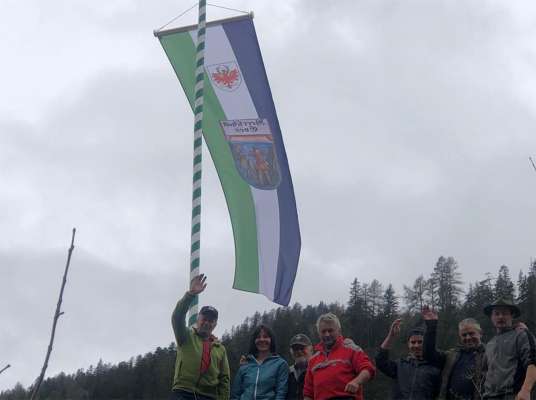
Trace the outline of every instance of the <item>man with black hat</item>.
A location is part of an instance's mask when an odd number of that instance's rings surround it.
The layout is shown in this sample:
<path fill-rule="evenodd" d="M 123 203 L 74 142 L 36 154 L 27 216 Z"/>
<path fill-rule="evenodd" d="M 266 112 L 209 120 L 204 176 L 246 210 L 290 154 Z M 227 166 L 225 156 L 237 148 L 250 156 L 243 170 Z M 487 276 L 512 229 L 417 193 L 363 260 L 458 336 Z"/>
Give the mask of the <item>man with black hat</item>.
<path fill-rule="evenodd" d="M 496 330 L 496 336 L 489 341 L 486 347 L 483 369 L 485 373 L 484 392 L 483 399 L 512 400 L 530 400 L 533 387 L 536 381 L 536 349 L 534 336 L 526 329 L 514 329 L 513 319 L 520 316 L 520 309 L 510 300 L 501 298 L 485 307 L 484 312 L 491 320 Z"/>
<path fill-rule="evenodd" d="M 307 335 L 299 333 L 292 337 L 290 341 L 290 353 L 294 361 L 294 365 L 291 366 L 289 370 L 288 388 L 287 395 L 287 400 L 303 400 L 303 389 L 308 362 L 312 355 L 313 351 L 312 342 Z"/>
<path fill-rule="evenodd" d="M 399 335 L 400 331 L 401 319 L 397 319 L 392 324 L 388 334 L 381 346 L 379 351 L 375 359 L 377 368 L 386 375 L 395 380 L 394 381 L 392 392 L 392 399 L 397 400 L 430 400 L 435 398 L 438 393 L 440 381 L 440 371 L 438 367 L 423 359 L 423 342 L 424 330 L 420 328 L 415 328 L 410 331 L 407 338 L 408 356 L 395 360 L 389 360 L 389 351 L 395 338 Z"/>
<path fill-rule="evenodd" d="M 185 321 L 187 312 L 196 295 L 204 291 L 206 287 L 206 277 L 202 274 L 197 276 L 191 281 L 189 290 L 177 304 L 172 316 L 172 324 L 177 344 L 177 354 L 172 391 L 173 391 L 172 399 L 179 400 L 228 400 L 230 393 L 230 374 L 227 356 L 225 348 L 212 333 L 216 326 L 218 318 L 218 312 L 213 306 L 205 306 L 200 309 L 195 326 L 188 328 Z"/>

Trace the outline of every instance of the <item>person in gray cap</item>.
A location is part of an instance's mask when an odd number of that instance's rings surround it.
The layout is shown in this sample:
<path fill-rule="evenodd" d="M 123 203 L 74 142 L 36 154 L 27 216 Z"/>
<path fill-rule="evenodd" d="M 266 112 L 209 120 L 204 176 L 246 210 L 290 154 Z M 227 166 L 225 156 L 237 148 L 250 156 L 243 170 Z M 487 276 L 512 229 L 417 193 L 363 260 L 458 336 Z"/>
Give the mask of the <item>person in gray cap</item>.
<path fill-rule="evenodd" d="M 527 329 L 514 329 L 513 319 L 520 316 L 520 309 L 510 300 L 501 298 L 485 307 L 484 312 L 491 320 L 497 333 L 487 344 L 484 358 L 483 369 L 485 376 L 483 399 L 510 400 L 528 400 L 535 399 L 536 395 L 530 396 L 536 380 L 536 349 L 534 336 Z"/>
<path fill-rule="evenodd" d="M 313 348 L 311 340 L 304 334 L 299 333 L 292 337 L 290 341 L 290 353 L 295 363 L 290 367 L 289 372 L 287 400 L 303 400 L 303 388 L 308 362 L 313 353 Z"/>
<path fill-rule="evenodd" d="M 172 315 L 172 324 L 177 344 L 177 354 L 171 398 L 175 400 L 228 400 L 230 395 L 230 374 L 226 349 L 212 333 L 218 322 L 218 312 L 213 306 L 204 306 L 199 311 L 196 322 L 193 327 L 187 327 L 185 319 L 188 310 L 196 295 L 204 291 L 206 287 L 206 277 L 202 274 L 195 277 L 190 284 L 190 288 L 178 302 Z"/>

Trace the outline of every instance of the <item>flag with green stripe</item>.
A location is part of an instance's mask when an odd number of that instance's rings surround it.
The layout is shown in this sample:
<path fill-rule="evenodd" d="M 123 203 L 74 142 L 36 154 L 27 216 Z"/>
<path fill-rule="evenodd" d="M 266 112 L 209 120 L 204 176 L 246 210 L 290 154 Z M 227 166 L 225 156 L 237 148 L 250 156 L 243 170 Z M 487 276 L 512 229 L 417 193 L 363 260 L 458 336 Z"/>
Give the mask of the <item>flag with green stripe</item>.
<path fill-rule="evenodd" d="M 298 265 L 301 242 L 296 204 L 292 182 L 282 136 L 252 18 L 248 16 L 241 17 L 207 23 L 205 34 L 204 63 L 205 77 L 202 132 L 219 177 L 225 195 L 233 230 L 236 263 L 233 288 L 262 294 L 278 304 L 289 305 Z M 196 26 L 160 31 L 156 33 L 194 111 L 196 78 Z"/>

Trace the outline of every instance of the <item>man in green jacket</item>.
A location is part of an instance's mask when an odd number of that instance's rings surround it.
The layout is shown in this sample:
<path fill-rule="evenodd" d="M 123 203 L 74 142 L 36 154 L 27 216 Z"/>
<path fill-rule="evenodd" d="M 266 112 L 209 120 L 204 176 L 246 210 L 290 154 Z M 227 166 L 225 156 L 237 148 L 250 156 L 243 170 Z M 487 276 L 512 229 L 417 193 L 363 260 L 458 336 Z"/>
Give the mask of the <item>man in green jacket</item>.
<path fill-rule="evenodd" d="M 172 324 L 177 344 L 177 356 L 172 390 L 173 394 L 172 398 L 176 400 L 228 400 L 230 393 L 230 374 L 227 356 L 225 348 L 212 333 L 217 324 L 218 312 L 213 306 L 203 306 L 199 312 L 195 326 L 188 328 L 186 324 L 186 315 L 189 307 L 194 300 L 206 287 L 206 277 L 202 274 L 197 276 L 191 281 L 190 288 L 178 302 L 172 315 Z"/>

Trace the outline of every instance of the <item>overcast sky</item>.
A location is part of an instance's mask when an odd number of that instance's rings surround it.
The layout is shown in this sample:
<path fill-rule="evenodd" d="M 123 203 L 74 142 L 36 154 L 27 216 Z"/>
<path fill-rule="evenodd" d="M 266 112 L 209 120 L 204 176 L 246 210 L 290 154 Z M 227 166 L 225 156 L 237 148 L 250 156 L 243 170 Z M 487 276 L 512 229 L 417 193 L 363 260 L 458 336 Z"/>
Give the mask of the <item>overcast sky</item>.
<path fill-rule="evenodd" d="M 463 1 L 229 1 L 217 4 L 252 11 L 285 142 L 297 200 L 303 241 L 300 266 L 292 301 L 314 305 L 321 300 L 346 302 L 350 280 L 392 282 L 399 291 L 421 273 L 428 274 L 440 255 L 456 257 L 466 284 L 507 263 L 515 278 L 536 254 L 536 175 L 527 158 L 536 155 L 536 7 L 533 2 Z M 78 1 L 3 0 L 0 18 L 1 89 L 0 116 L 0 368 L 9 363 L 13 366 L 0 376 L 0 391 L 20 382 L 28 386 L 38 374 L 44 358 L 72 226 L 78 229 L 67 290 L 48 376 L 106 361 L 117 362 L 172 342 L 170 314 L 178 297 L 186 290 L 190 224 L 192 116 L 185 97 L 153 31 L 190 6 L 194 2 L 125 0 Z M 221 309 L 219 335 L 255 311 L 274 307 L 263 297 L 231 290 L 234 261 L 231 229 L 224 198 L 210 159 L 205 151 L 201 265 L 210 283 L 202 300 Z M 209 20 L 237 14 L 208 7 Z M 195 22 L 194 11 L 178 21 L 174 27 Z"/>

